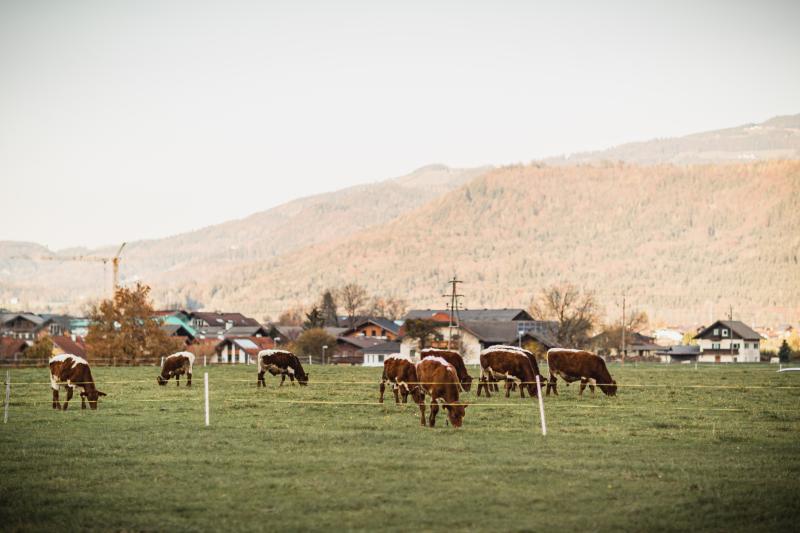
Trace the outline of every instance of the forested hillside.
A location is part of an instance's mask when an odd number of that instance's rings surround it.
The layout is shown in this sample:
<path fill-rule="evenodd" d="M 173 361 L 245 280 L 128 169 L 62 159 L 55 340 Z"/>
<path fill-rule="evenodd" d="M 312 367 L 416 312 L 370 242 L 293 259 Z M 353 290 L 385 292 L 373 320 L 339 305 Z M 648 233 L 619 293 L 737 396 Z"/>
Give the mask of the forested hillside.
<path fill-rule="evenodd" d="M 259 314 L 274 314 L 291 303 L 312 301 L 325 287 L 358 281 L 373 292 L 395 295 L 418 305 L 440 306 L 445 280 L 455 272 L 463 279 L 467 307 L 527 305 L 531 296 L 543 286 L 566 280 L 596 292 L 610 313 L 625 290 L 631 305 L 666 320 L 707 320 L 710 312 L 720 314 L 733 304 L 738 316 L 751 321 L 797 314 L 800 296 L 800 162 L 765 162 L 744 164 L 679 167 L 666 165 L 642 167 L 619 164 L 568 167 L 522 166 L 499 169 L 389 223 L 360 234 L 297 251 L 283 256 L 223 270 L 206 284 L 188 284 L 183 288 L 211 307 L 236 308 Z"/>

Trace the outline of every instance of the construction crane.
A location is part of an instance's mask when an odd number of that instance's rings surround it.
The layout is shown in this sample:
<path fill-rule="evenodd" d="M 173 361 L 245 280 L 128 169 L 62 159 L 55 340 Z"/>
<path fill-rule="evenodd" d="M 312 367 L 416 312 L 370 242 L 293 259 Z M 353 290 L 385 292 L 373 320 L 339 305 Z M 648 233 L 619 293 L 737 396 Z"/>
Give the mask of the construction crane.
<path fill-rule="evenodd" d="M 32 259 L 46 261 L 69 261 L 92 262 L 101 262 L 104 266 L 111 262 L 113 270 L 113 289 L 112 298 L 119 287 L 119 269 L 121 258 L 121 254 L 127 243 L 124 241 L 116 253 L 112 258 L 86 255 L 80 256 L 44 256 Z M 13 259 L 23 259 L 21 257 Z M 31 259 L 26 257 L 25 259 Z"/>

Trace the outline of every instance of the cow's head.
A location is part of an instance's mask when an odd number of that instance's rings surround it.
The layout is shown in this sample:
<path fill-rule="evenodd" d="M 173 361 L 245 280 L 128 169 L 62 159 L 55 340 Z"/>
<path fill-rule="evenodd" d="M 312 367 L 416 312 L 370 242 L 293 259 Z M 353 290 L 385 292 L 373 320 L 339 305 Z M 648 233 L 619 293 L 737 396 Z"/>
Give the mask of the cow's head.
<path fill-rule="evenodd" d="M 309 375 L 308 373 L 304 373 L 303 375 L 297 374 L 296 376 L 297 382 L 298 380 L 299 385 L 304 386 L 308 385 Z"/>
<path fill-rule="evenodd" d="M 606 395 L 611 396 L 615 396 L 617 391 L 617 386 L 616 381 L 612 379 L 610 384 L 597 384 L 600 388 Z"/>
<path fill-rule="evenodd" d="M 163 386 L 167 384 L 169 378 L 169 374 L 165 377 L 162 375 L 157 376 L 157 380 L 158 384 Z"/>
<path fill-rule="evenodd" d="M 457 428 L 462 426 L 465 414 L 465 410 L 468 405 L 464 403 L 459 403 L 461 404 L 447 405 L 444 406 L 447 413 L 448 419 L 453 426 Z"/>
<path fill-rule="evenodd" d="M 467 374 L 461 382 L 462 389 L 466 392 L 470 391 L 473 379 L 471 376 L 468 375 Z"/>
<path fill-rule="evenodd" d="M 98 400 L 100 396 L 106 396 L 106 394 L 96 389 L 91 389 L 93 390 L 81 392 L 80 396 L 83 399 L 87 399 L 90 407 L 92 410 L 96 410 L 98 407 Z"/>

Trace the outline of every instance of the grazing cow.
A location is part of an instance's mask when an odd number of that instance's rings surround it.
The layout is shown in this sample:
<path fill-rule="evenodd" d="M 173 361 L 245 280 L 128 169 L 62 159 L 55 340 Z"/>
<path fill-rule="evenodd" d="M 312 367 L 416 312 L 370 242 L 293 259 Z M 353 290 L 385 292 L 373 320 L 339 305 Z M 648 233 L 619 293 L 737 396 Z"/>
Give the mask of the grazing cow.
<path fill-rule="evenodd" d="M 430 413 L 428 422 L 430 427 L 434 427 L 436 418 L 439 408 L 440 401 L 446 410 L 449 422 L 456 428 L 461 427 L 467 405 L 459 402 L 459 396 L 460 382 L 455 368 L 443 358 L 437 357 L 427 357 L 416 363 L 416 372 L 423 392 L 431 396 Z M 425 402 L 423 397 L 419 403 L 421 415 L 421 425 L 425 426 Z"/>
<path fill-rule="evenodd" d="M 426 348 L 421 351 L 421 358 L 423 359 L 429 357 L 440 357 L 452 365 L 456 370 L 462 388 L 464 392 L 469 392 L 473 378 L 469 375 L 463 359 L 458 352 L 451 350 L 443 350 L 431 348 Z"/>
<path fill-rule="evenodd" d="M 400 394 L 402 394 L 402 402 L 406 403 L 410 393 L 414 402 L 418 404 L 424 400 L 424 394 L 420 388 L 417 377 L 415 365 L 408 360 L 397 356 L 391 356 L 384 360 L 382 379 L 380 385 L 380 392 L 379 403 L 383 403 L 386 383 L 391 383 L 392 388 L 397 405 L 400 403 Z"/>
<path fill-rule="evenodd" d="M 164 386 L 171 377 L 175 377 L 176 382 L 176 386 L 179 386 L 179 377 L 185 373 L 187 376 L 187 387 L 191 387 L 192 383 L 192 374 L 195 357 L 193 353 L 186 351 L 181 351 L 165 357 L 161 370 L 161 374 L 157 378 L 158 384 Z"/>
<path fill-rule="evenodd" d="M 72 398 L 75 386 L 80 386 L 84 391 L 80 393 L 82 409 L 86 408 L 87 399 L 91 409 L 96 410 L 98 406 L 98 397 L 107 395 L 98 390 L 95 385 L 88 362 L 83 358 L 70 354 L 60 354 L 50 359 L 49 363 L 51 387 L 53 392 L 52 408 L 66 410 L 70 399 Z M 62 384 L 67 389 L 67 397 L 62 406 L 59 402 L 59 388 Z"/>
<path fill-rule="evenodd" d="M 520 390 L 520 396 L 524 398 L 524 390 L 527 386 L 529 394 L 532 398 L 537 396 L 536 379 L 537 374 L 541 383 L 545 383 L 545 379 L 540 373 L 535 358 L 531 352 L 517 347 L 500 345 L 490 347 L 482 351 L 480 356 L 481 370 L 480 382 L 478 388 L 478 397 L 482 387 L 489 398 L 490 394 L 490 384 L 501 379 L 506 380 L 505 391 L 505 396 L 509 398 L 513 383 L 519 382 Z"/>
<path fill-rule="evenodd" d="M 589 381 L 593 379 L 606 395 L 615 396 L 617 389 L 616 382 L 612 378 L 603 359 L 595 354 L 587 351 L 568 349 L 554 348 L 547 351 L 547 356 L 549 371 L 549 381 L 547 387 L 547 392 L 549 396 L 551 388 L 557 396 L 557 375 L 569 383 L 580 380 L 581 384 L 579 395 L 581 396 L 588 382 L 594 393 L 594 388 Z"/>
<path fill-rule="evenodd" d="M 291 352 L 284 350 L 269 349 L 260 351 L 258 355 L 259 367 L 257 386 L 266 386 L 264 378 L 265 372 L 269 371 L 272 376 L 281 375 L 281 381 L 280 386 L 282 386 L 287 376 L 289 377 L 292 384 L 294 384 L 295 377 L 301 386 L 307 385 L 309 376 L 304 370 L 298 358 Z"/>

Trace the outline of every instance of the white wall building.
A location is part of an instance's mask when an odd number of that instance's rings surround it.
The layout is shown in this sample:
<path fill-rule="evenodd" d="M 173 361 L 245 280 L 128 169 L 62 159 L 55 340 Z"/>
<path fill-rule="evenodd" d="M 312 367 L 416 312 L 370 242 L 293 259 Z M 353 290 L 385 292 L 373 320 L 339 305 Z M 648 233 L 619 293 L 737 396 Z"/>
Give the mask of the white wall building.
<path fill-rule="evenodd" d="M 698 333 L 695 337 L 701 352 L 698 357 L 698 362 L 736 363 L 747 362 L 760 362 L 760 335 L 741 321 L 716 321 L 710 326 Z"/>

